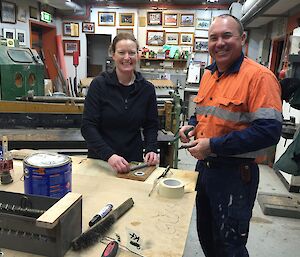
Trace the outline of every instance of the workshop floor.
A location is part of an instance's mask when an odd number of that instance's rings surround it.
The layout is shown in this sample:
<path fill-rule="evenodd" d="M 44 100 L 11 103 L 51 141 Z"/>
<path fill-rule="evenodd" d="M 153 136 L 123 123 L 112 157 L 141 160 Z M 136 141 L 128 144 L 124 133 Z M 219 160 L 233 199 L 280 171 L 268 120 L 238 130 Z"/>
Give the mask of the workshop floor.
<path fill-rule="evenodd" d="M 250 257 L 280 257 L 284 256 L 289 257 L 294 257 L 299 256 L 300 248 L 300 220 L 297 219 L 269 216 L 264 215 L 256 199 L 255 208 L 254 206 L 253 215 L 250 226 L 250 233 L 247 246 Z M 273 170 L 265 165 L 260 165 L 260 177 L 259 192 L 289 195 L 289 193 Z M 204 257 L 198 238 L 196 230 L 196 216 L 195 208 L 194 206 L 193 214 L 186 243 L 184 254 L 184 257 Z M 179 159 L 178 168 L 185 170 L 194 170 L 196 161 L 186 150 L 181 150 L 179 153 Z M 300 199 L 300 194 L 294 194 L 294 196 L 298 196 Z"/>

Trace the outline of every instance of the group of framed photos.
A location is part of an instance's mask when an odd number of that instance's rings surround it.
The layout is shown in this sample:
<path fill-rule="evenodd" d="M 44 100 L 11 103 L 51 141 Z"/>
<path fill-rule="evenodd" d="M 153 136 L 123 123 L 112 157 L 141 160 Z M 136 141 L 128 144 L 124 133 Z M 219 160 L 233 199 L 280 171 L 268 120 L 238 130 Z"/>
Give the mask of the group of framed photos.
<path fill-rule="evenodd" d="M 148 26 L 153 26 L 174 27 L 180 27 L 178 26 L 185 27 L 193 27 L 195 22 L 194 15 L 195 14 L 184 14 L 172 13 L 152 12 L 148 12 L 147 15 L 147 22 Z"/>
<path fill-rule="evenodd" d="M 165 44 L 170 45 L 176 45 L 193 46 L 194 51 L 197 52 L 208 52 L 208 40 L 207 38 L 195 37 L 193 32 L 166 32 L 163 30 L 147 30 L 146 44 L 149 46 L 161 46 Z"/>
<path fill-rule="evenodd" d="M 116 26 L 116 12 L 98 12 L 98 26 Z M 119 26 L 134 26 L 134 13 L 119 13 Z"/>
<path fill-rule="evenodd" d="M 202 35 L 199 37 L 195 36 L 195 32 L 170 32 L 163 30 L 148 30 L 147 33 L 146 44 L 152 46 L 161 46 L 165 44 L 172 45 L 178 45 L 193 46 L 194 52 L 208 52 L 208 39 L 206 36 L 202 37 Z M 207 34 L 211 21 L 208 19 L 199 18 L 195 18 L 194 14 L 186 14 L 155 12 L 147 12 L 147 26 L 161 26 L 165 28 L 189 27 L 193 27 L 197 30 L 203 30 L 204 34 Z"/>
<path fill-rule="evenodd" d="M 17 39 L 19 41 L 19 45 L 22 46 L 26 45 L 26 31 L 21 29 L 17 29 L 3 28 L 3 36 L 8 39 Z"/>

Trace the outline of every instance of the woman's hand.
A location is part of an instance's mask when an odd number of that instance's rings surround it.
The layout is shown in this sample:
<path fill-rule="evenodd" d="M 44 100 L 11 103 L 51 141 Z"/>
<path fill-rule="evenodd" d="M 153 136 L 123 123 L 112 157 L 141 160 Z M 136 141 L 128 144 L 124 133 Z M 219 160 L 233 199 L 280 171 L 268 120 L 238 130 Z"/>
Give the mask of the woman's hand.
<path fill-rule="evenodd" d="M 113 170 L 119 173 L 128 173 L 130 169 L 130 166 L 128 162 L 122 157 L 116 154 L 113 154 L 108 160 L 109 165 L 111 166 Z"/>
<path fill-rule="evenodd" d="M 153 166 L 159 164 L 159 155 L 157 153 L 153 152 L 149 152 L 145 155 L 144 160 L 149 166 Z"/>

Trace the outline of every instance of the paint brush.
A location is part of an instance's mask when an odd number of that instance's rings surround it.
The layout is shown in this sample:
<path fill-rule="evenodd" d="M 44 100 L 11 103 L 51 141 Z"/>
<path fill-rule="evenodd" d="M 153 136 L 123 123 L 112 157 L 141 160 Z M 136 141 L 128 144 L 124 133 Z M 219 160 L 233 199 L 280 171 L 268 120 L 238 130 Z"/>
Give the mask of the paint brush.
<path fill-rule="evenodd" d="M 123 215 L 130 209 L 133 207 L 134 203 L 132 198 L 130 198 L 127 200 L 114 210 L 110 212 L 107 216 L 96 223 L 91 227 L 89 228 L 79 236 L 74 239 L 71 243 L 71 246 L 74 251 L 77 251 L 88 247 L 100 241 L 111 228 L 114 223 Z"/>

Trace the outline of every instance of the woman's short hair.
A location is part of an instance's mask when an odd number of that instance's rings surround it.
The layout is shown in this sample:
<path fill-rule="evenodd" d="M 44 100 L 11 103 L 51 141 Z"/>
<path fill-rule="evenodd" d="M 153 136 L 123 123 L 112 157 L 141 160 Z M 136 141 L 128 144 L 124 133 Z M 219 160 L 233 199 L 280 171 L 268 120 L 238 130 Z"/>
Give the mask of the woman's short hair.
<path fill-rule="evenodd" d="M 118 33 L 120 34 L 116 35 L 112 42 L 110 46 L 109 52 L 111 53 L 115 53 L 116 49 L 116 45 L 119 41 L 124 40 L 130 40 L 134 42 L 135 42 L 138 51 L 139 47 L 138 43 L 136 39 L 132 33 Z"/>

